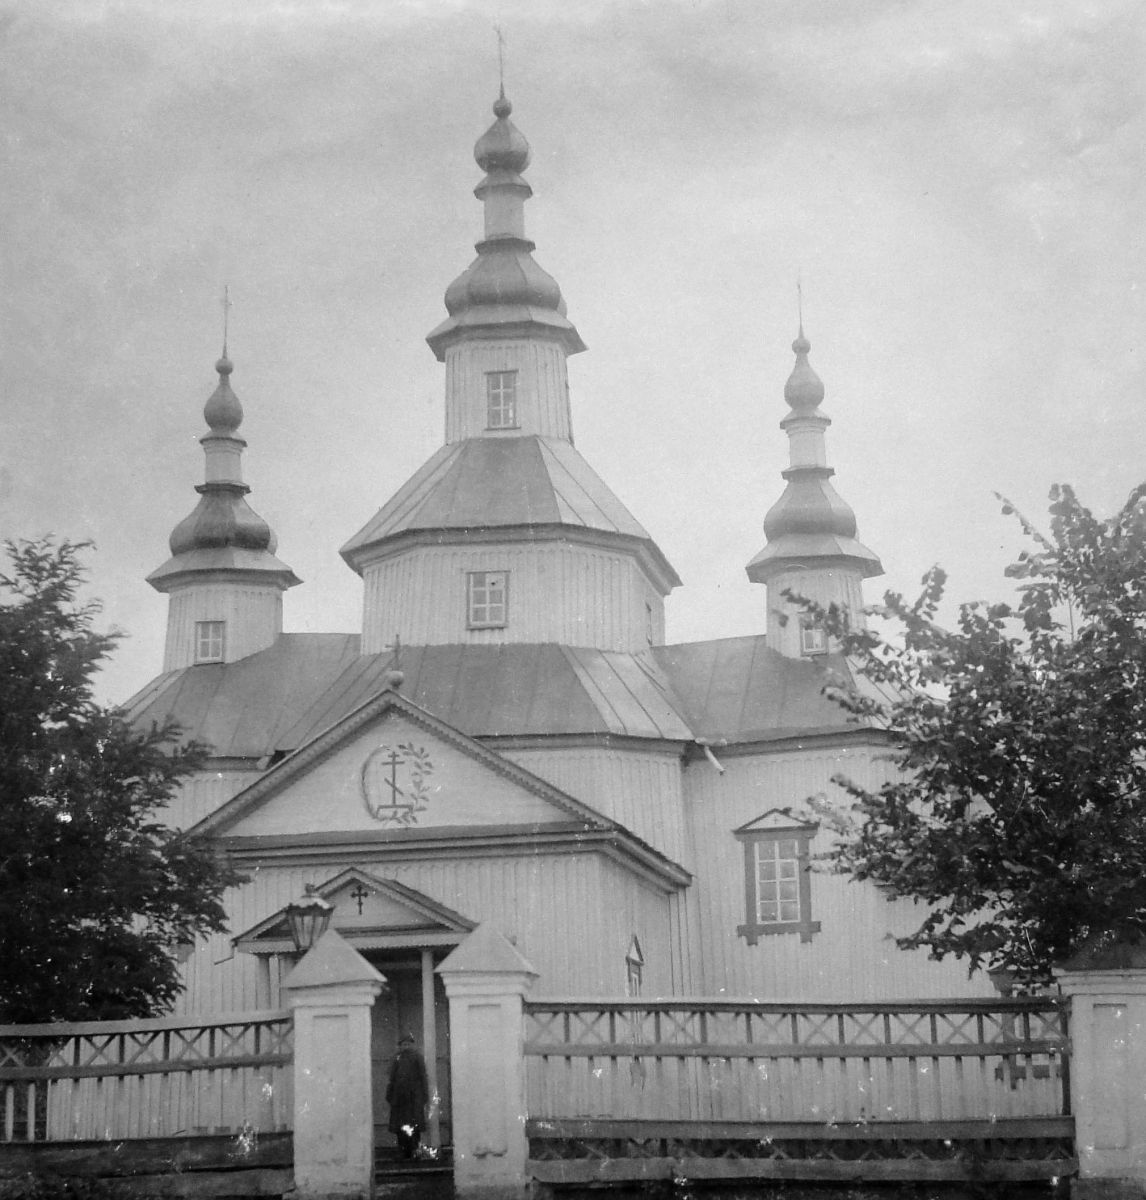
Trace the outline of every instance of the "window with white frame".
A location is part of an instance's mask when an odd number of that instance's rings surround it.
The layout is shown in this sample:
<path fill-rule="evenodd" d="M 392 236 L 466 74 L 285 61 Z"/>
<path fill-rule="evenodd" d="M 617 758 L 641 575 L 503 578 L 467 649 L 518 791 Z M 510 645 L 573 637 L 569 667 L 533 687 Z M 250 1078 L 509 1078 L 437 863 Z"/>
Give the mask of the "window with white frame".
<path fill-rule="evenodd" d="M 508 605 L 508 571 L 484 571 L 467 573 L 467 626 L 472 629 L 504 627 L 507 623 Z"/>
<path fill-rule="evenodd" d="M 745 921 L 736 931 L 754 946 L 763 935 L 796 933 L 807 943 L 820 928 L 820 923 L 812 920 L 811 901 L 810 844 L 817 826 L 797 823 L 783 810 L 774 810 L 733 832 L 744 848 Z"/>
<path fill-rule="evenodd" d="M 821 623 L 811 616 L 803 615 L 800 621 L 800 646 L 802 655 L 815 655 L 828 653 L 827 636 Z"/>
<path fill-rule="evenodd" d="M 517 428 L 517 371 L 496 371 L 486 373 L 487 413 L 487 428 L 493 429 Z"/>
<path fill-rule="evenodd" d="M 195 663 L 219 662 L 223 660 L 225 647 L 225 622 L 218 620 L 195 622 Z"/>

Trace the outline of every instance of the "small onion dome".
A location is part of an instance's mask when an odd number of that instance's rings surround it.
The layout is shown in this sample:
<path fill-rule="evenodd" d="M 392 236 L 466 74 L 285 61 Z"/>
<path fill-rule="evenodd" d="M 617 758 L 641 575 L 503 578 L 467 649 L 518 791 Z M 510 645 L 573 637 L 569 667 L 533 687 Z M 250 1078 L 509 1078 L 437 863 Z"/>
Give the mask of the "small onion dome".
<path fill-rule="evenodd" d="M 216 369 L 219 375 L 219 383 L 204 407 L 204 417 L 212 432 L 218 434 L 232 434 L 240 425 L 243 419 L 243 410 L 239 400 L 230 387 L 229 378 L 233 370 L 233 364 L 225 354 L 216 362 Z"/>
<path fill-rule="evenodd" d="M 791 346 L 797 356 L 796 363 L 784 389 L 785 401 L 794 409 L 807 411 L 815 408 L 823 401 L 825 393 L 824 385 L 808 362 L 808 354 L 812 345 L 805 336 L 801 325 L 798 336 Z"/>
<path fill-rule="evenodd" d="M 830 468 L 813 467 L 790 472 L 787 488 L 765 517 L 764 530 L 768 541 L 773 542 L 785 535 L 829 534 L 846 538 L 855 538 L 857 530 L 854 512 L 829 483 L 827 477 L 831 472 Z"/>
<path fill-rule="evenodd" d="M 448 288 L 445 294 L 445 306 L 451 317 L 472 308 L 491 305 L 523 305 L 565 313 L 566 307 L 557 282 L 532 259 L 530 242 L 505 240 L 488 240 L 478 246 L 478 257 Z"/>
<path fill-rule="evenodd" d="M 175 527 L 169 541 L 171 553 L 176 556 L 197 550 L 220 549 L 229 547 L 274 553 L 278 541 L 267 522 L 250 508 L 243 496 L 248 489 L 243 484 L 216 483 L 200 485 L 197 489 L 202 497 L 193 512 Z"/>
<path fill-rule="evenodd" d="M 530 160 L 530 147 L 523 135 L 508 119 L 513 107 L 503 92 L 492 107 L 497 120 L 477 141 L 474 148 L 474 157 L 480 167 L 488 173 L 503 171 L 518 173 L 526 169 Z"/>

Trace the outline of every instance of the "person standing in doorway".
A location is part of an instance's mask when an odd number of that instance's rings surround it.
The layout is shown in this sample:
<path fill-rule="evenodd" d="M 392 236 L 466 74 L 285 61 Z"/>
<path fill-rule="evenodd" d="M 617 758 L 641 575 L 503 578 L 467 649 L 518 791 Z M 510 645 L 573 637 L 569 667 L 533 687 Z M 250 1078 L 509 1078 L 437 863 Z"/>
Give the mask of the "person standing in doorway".
<path fill-rule="evenodd" d="M 399 1049 L 391 1068 L 385 1099 L 390 1106 L 389 1130 L 396 1135 L 399 1148 L 406 1159 L 412 1159 L 416 1156 L 422 1131 L 425 1127 L 429 1096 L 428 1075 L 423 1057 L 416 1047 L 414 1035 L 404 1031 L 399 1040 Z"/>

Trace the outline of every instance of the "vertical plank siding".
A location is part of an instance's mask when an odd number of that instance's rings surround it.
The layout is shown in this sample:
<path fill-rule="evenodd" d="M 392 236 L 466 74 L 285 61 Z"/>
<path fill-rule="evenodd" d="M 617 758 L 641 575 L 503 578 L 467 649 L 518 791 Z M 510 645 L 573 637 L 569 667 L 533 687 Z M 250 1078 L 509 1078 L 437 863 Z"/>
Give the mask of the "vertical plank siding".
<path fill-rule="evenodd" d="M 257 1133 L 289 1130 L 292 1118 L 292 1017 L 287 1011 L 263 1011 L 198 1020 L 176 1018 L 36 1026 L 0 1026 L 0 1142 L 107 1140 L 238 1132 Z"/>
<path fill-rule="evenodd" d="M 384 853 L 362 850 L 333 866 L 240 862 L 250 881 L 224 896 L 233 934 L 244 931 L 299 897 L 307 883 L 319 883 L 350 862 L 376 876 L 401 883 L 427 895 L 476 922 L 489 921 L 510 938 L 541 973 L 536 993 L 547 995 L 589 990 L 613 996 L 619 993 L 630 935 L 637 931 L 653 970 L 664 976 L 657 990 L 669 990 L 672 957 L 668 908 L 661 894 L 596 853 L 499 855 L 445 861 L 433 858 L 388 860 Z M 281 1004 L 277 980 L 290 967 L 290 956 L 277 956 L 270 971 L 269 996 L 260 982 L 257 956 L 235 951 L 228 935 L 217 935 L 199 945 L 183 969 L 187 988 L 176 1003 L 179 1013 L 228 1012 Z M 627 915 L 624 924 L 617 920 L 615 904 Z"/>
<path fill-rule="evenodd" d="M 277 586 L 260 586 L 229 583 L 207 584 L 197 581 L 194 585 L 172 591 L 169 597 L 169 610 L 163 671 L 171 671 L 195 663 L 195 626 L 198 621 L 214 620 L 226 622 L 225 662 L 233 662 L 271 646 L 282 631 L 282 590 Z"/>
<path fill-rule="evenodd" d="M 463 342 L 451 347 L 446 354 L 445 442 L 449 443 L 490 433 L 487 427 L 485 374 L 494 371 L 517 370 L 517 427 L 511 432 L 518 435 L 537 434 L 542 436 L 571 439 L 570 405 L 565 351 L 558 342 L 518 339 Z"/>
<path fill-rule="evenodd" d="M 918 997 L 982 996 L 992 991 L 982 974 L 969 977 L 965 963 L 954 960 L 934 962 L 922 951 L 899 951 L 893 939 L 918 927 L 924 913 L 909 900 L 889 901 L 877 887 L 858 885 L 814 862 L 810 874 L 811 916 L 822 928 L 806 942 L 796 933 L 765 935 L 753 947 L 736 929 L 746 921 L 744 850 L 733 831 L 776 808 L 808 813 L 808 798 L 815 795 L 843 807 L 849 799 L 831 777 L 841 773 L 866 786 L 878 786 L 891 770 L 879 748 L 843 744 L 817 749 L 806 746 L 746 756 L 722 755 L 723 775 L 701 759 L 689 764 L 685 772 L 685 801 L 695 858 L 688 865 L 702 885 L 689 889 L 688 899 L 698 944 L 704 946 L 702 976 L 693 983 L 697 995 L 748 995 L 763 1001 L 815 999 L 842 1002 L 899 995 Z M 810 842 L 813 859 L 831 847 L 831 836 L 822 829 Z"/>
<path fill-rule="evenodd" d="M 588 746 L 564 749 L 506 750 L 505 756 L 595 808 L 600 813 L 619 822 L 674 861 L 689 869 L 691 857 L 687 844 L 679 753 L 664 751 L 623 752 L 611 747 Z"/>
<path fill-rule="evenodd" d="M 395 629 L 408 644 L 556 643 L 617 651 L 639 651 L 647 648 L 645 601 L 654 607 L 654 626 L 663 621 L 663 599 L 647 583 L 638 562 L 630 555 L 564 542 L 535 542 L 500 546 L 417 546 L 364 568 L 364 599 L 363 654 L 378 653 L 393 641 Z M 467 629 L 466 572 L 508 570 L 509 574 L 509 620 L 504 628 Z M 434 596 L 434 604 L 426 604 L 425 596 Z"/>
<path fill-rule="evenodd" d="M 1056 1117 L 1069 1112 L 1064 1083 L 1067 1046 L 1064 1012 L 1052 1001 L 1039 999 L 921 1003 L 789 1006 L 738 1002 L 527 1002 L 525 1020 L 528 1113 L 531 1120 L 591 1119 L 710 1122 L 919 1122 Z"/>

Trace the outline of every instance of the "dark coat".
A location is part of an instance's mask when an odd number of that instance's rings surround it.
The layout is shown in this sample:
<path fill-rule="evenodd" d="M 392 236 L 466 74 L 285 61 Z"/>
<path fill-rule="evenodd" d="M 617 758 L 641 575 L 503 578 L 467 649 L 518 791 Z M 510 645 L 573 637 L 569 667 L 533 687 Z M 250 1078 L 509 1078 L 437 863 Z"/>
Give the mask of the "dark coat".
<path fill-rule="evenodd" d="M 426 1124 L 426 1112 L 429 1101 L 429 1082 L 423 1057 L 415 1047 L 401 1048 L 392 1065 L 385 1097 L 390 1107 L 388 1130 L 394 1134 L 404 1127 L 422 1130 Z"/>

